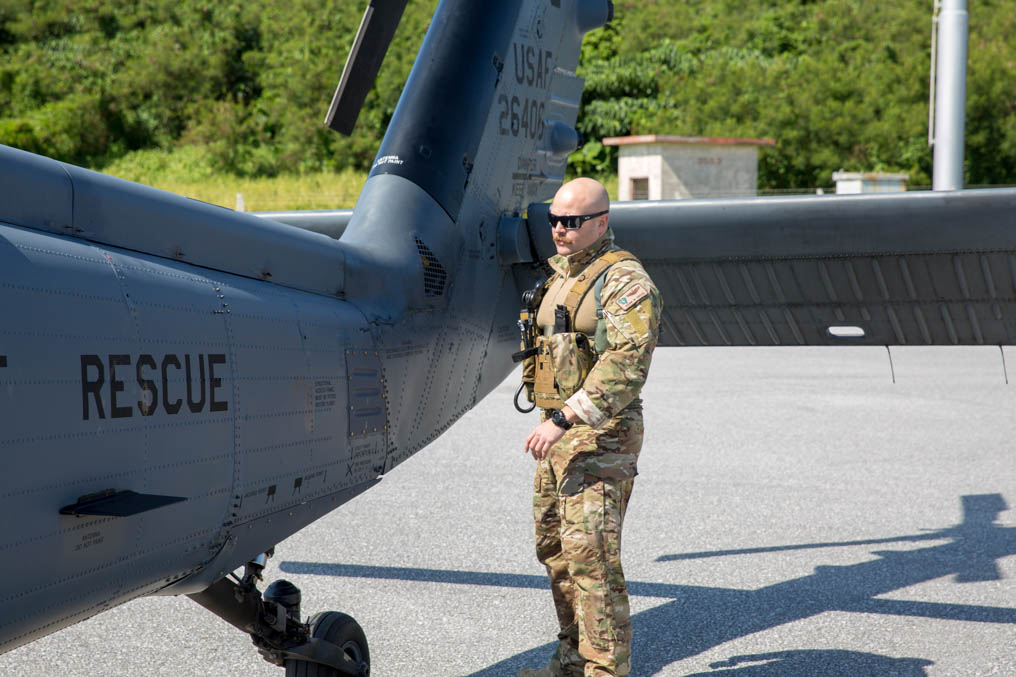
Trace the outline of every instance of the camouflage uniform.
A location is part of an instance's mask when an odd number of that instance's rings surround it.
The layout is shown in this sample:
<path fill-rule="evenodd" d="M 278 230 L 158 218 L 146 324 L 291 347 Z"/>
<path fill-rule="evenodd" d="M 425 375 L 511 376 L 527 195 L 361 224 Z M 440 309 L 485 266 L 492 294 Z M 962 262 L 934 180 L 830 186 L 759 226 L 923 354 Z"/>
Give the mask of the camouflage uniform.
<path fill-rule="evenodd" d="M 638 260 L 624 260 L 609 267 L 600 295 L 608 342 L 579 388 L 565 401 L 582 420 L 571 427 L 538 466 L 534 484 L 534 511 L 537 555 L 547 569 L 560 626 L 559 644 L 550 664 L 551 674 L 580 677 L 624 676 L 630 672 L 631 627 L 626 586 L 620 559 L 621 527 L 632 488 L 643 435 L 642 408 L 638 396 L 646 378 L 657 336 L 662 303 L 658 292 Z M 572 280 L 614 245 L 611 230 L 585 250 L 569 256 L 555 256 L 548 261 L 557 273 L 541 305 L 538 321 L 542 327 Z M 595 304 L 594 293 L 588 293 L 575 315 L 589 317 L 588 303 Z M 577 320 L 575 330 L 589 333 L 590 327 Z"/>

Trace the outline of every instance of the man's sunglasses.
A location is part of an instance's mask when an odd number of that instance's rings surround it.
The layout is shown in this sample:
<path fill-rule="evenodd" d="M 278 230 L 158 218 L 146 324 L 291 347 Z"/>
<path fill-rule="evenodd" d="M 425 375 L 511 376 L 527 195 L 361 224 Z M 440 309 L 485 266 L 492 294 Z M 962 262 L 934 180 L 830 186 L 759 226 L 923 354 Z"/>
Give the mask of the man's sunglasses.
<path fill-rule="evenodd" d="M 551 228 L 555 228 L 557 224 L 561 224 L 566 230 L 578 230 L 587 221 L 600 216 L 606 215 L 609 211 L 605 210 L 593 214 L 577 215 L 557 215 L 548 211 L 548 219 Z"/>

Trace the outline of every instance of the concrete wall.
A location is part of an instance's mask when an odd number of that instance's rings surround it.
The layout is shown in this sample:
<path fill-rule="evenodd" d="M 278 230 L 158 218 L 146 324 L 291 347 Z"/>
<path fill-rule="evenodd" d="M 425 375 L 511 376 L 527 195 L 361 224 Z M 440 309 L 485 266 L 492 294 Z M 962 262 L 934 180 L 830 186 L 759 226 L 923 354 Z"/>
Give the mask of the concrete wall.
<path fill-rule="evenodd" d="M 632 200 L 632 178 L 648 178 L 649 200 L 662 200 L 662 190 L 661 175 L 663 164 L 662 155 L 662 144 L 647 144 L 645 145 L 625 146 L 620 149 L 618 170 L 619 174 L 618 193 L 618 199 L 622 201 Z"/>
<path fill-rule="evenodd" d="M 701 197 L 753 196 L 757 194 L 757 172 L 758 152 L 755 146 L 657 143 L 620 146 L 619 158 L 619 200 L 631 200 L 631 178 L 649 177 L 649 200 Z"/>

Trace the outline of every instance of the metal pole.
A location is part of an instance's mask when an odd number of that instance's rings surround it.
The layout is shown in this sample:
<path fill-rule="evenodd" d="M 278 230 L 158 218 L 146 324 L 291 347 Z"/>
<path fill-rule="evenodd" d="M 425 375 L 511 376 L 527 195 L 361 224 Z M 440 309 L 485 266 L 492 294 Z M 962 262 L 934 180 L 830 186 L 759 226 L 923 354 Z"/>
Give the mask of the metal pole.
<path fill-rule="evenodd" d="M 934 0 L 931 32 L 930 78 L 929 89 L 929 112 L 928 135 L 928 147 L 934 147 L 935 122 L 936 70 L 937 50 L 938 15 L 940 4 L 939 0 Z"/>
<path fill-rule="evenodd" d="M 959 190 L 963 188 L 963 168 L 966 88 L 965 87 L 968 37 L 968 15 L 966 9 L 966 0 L 942 0 L 938 20 L 938 43 L 935 118 L 933 184 L 933 190 Z"/>

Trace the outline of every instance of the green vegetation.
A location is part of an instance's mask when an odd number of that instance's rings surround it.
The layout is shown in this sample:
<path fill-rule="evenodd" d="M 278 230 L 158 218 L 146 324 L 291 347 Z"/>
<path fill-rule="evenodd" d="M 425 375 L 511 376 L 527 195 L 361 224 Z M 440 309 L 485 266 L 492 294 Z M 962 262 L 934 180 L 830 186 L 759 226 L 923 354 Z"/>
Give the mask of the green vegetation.
<path fill-rule="evenodd" d="M 588 79 L 579 127 L 590 138 L 628 134 L 664 133 L 693 136 L 766 137 L 776 139 L 777 147 L 760 151 L 759 187 L 773 189 L 830 185 L 833 171 L 908 171 L 913 186 L 930 184 L 932 156 L 927 140 L 932 2 L 912 0 L 894 3 L 835 0 L 764 1 L 748 3 L 719 0 L 668 2 L 661 0 L 617 0 L 618 20 L 585 41 L 581 73 Z M 1016 184 L 1016 41 L 1016 13 L 1008 0 L 982 0 L 971 4 L 968 76 L 966 184 Z M 615 165 L 614 149 L 591 145 L 575 157 L 578 171 L 601 171 Z"/>
<path fill-rule="evenodd" d="M 328 209 L 353 207 L 366 179 L 366 172 L 346 168 L 340 171 L 316 171 L 259 177 L 239 176 L 212 169 L 213 161 L 206 146 L 185 146 L 169 152 L 156 149 L 136 151 L 114 161 L 103 169 L 106 173 L 196 199 L 229 208 L 238 208 L 238 195 L 242 196 L 243 208 L 247 211 L 270 211 L 294 209 Z"/>
<path fill-rule="evenodd" d="M 191 0 L 1 0 L 0 9 L 0 142 L 232 206 L 241 191 L 250 210 L 294 205 L 263 206 L 246 198 L 255 181 L 236 189 L 237 179 L 305 176 L 307 189 L 280 180 L 278 193 L 300 193 L 300 206 L 327 206 L 327 194 L 362 184 L 437 2 L 433 0 L 412 1 L 359 121 L 356 136 L 346 139 L 320 124 L 360 19 L 362 3 L 298 0 L 282 4 L 261 0 L 202 2 Z M 775 138 L 777 145 L 760 153 L 760 188 L 775 189 L 829 185 L 835 169 L 910 172 L 912 185 L 929 184 L 932 154 L 926 143 L 931 1 L 875 3 L 858 0 L 762 0 L 748 4 L 724 0 L 617 0 L 616 22 L 587 36 L 580 73 L 588 80 L 578 127 L 591 141 L 572 157 L 572 172 L 612 175 L 616 151 L 599 143 L 601 137 L 641 133 Z M 1016 40 L 1016 15 L 1009 0 L 971 2 L 966 160 L 968 184 L 1016 184 Z M 315 183 L 345 170 L 342 180 L 318 192 Z M 200 189 L 220 185 L 214 200 Z"/>
<path fill-rule="evenodd" d="M 129 153 L 144 149 L 202 146 L 211 169 L 243 177 L 369 167 L 417 51 L 437 0 L 414 2 L 409 6 L 383 70 L 360 118 L 358 135 L 346 140 L 320 125 L 361 16 L 350 2 L 297 0 L 283 5 L 262 0 L 223 0 L 213 3 L 184 0 L 4 0 L 0 5 L 0 142 L 98 169 Z"/>

